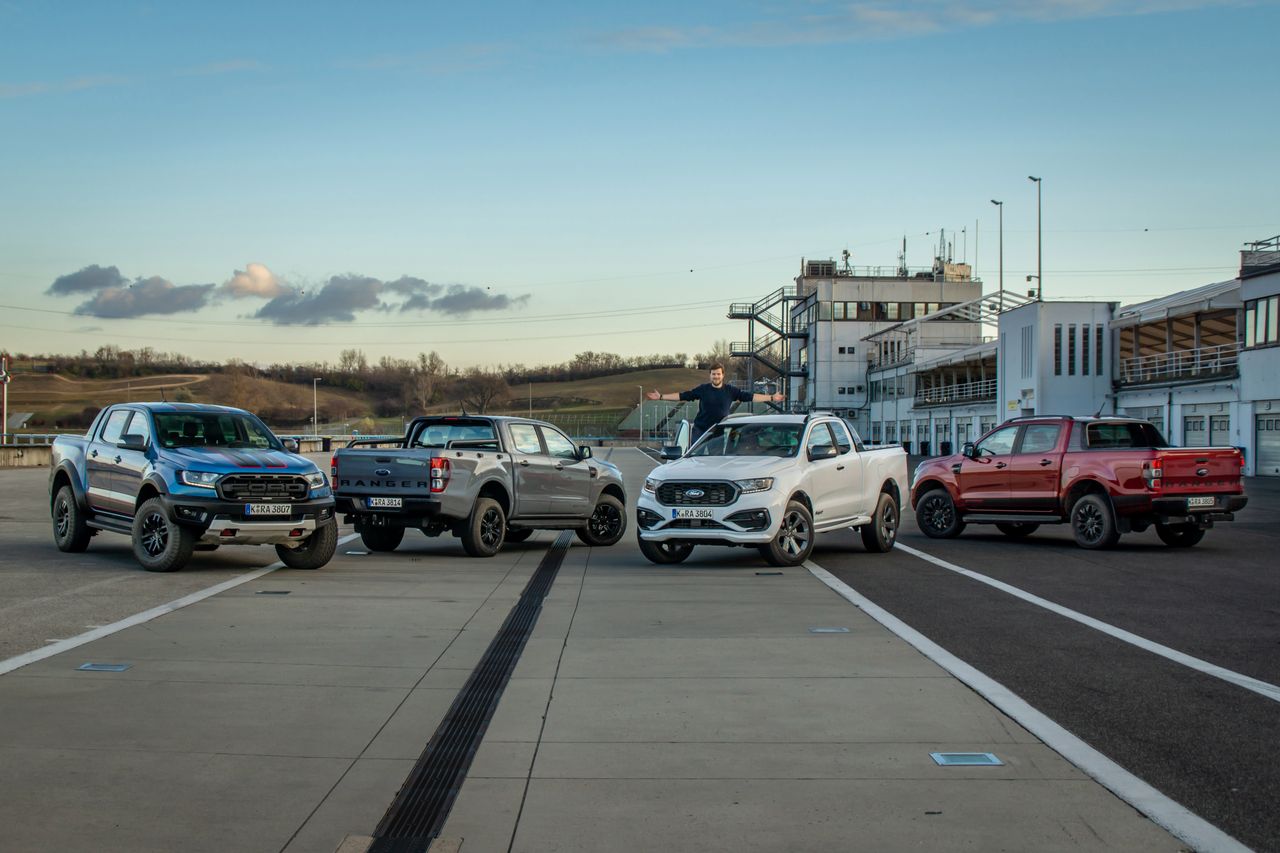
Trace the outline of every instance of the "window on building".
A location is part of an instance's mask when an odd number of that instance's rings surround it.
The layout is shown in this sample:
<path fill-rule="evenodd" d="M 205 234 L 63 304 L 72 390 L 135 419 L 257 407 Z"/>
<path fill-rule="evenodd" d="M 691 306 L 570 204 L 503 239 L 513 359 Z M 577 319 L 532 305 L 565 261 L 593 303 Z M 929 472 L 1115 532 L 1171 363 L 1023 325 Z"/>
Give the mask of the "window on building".
<path fill-rule="evenodd" d="M 1090 374 L 1090 336 L 1091 330 L 1089 325 L 1083 325 L 1081 328 L 1081 374 L 1086 376 Z"/>
<path fill-rule="evenodd" d="M 899 303 L 886 303 L 886 319 L 891 320 L 898 320 L 900 317 L 900 308 Z"/>
<path fill-rule="evenodd" d="M 1029 325 L 1021 328 L 1021 378 L 1029 378 L 1033 375 L 1034 367 L 1034 328 Z"/>
<path fill-rule="evenodd" d="M 914 304 L 907 302 L 905 303 L 899 303 L 899 313 L 900 319 L 905 320 L 913 319 L 914 315 Z"/>
<path fill-rule="evenodd" d="M 818 320 L 830 320 L 832 317 L 832 303 L 824 301 L 818 303 Z"/>
<path fill-rule="evenodd" d="M 1068 375 L 1076 375 L 1076 324 L 1069 324 L 1067 333 L 1068 351 L 1067 361 Z"/>
<path fill-rule="evenodd" d="M 846 387 L 842 386 L 841 386 L 837 388 L 837 394 L 841 395 L 845 395 L 846 393 Z"/>
<path fill-rule="evenodd" d="M 846 303 L 842 302 L 835 302 L 832 306 L 832 315 L 834 320 L 846 320 Z"/>
<path fill-rule="evenodd" d="M 1103 343 L 1104 325 L 1098 324 L 1095 328 L 1095 375 L 1102 375 L 1103 361 Z"/>
<path fill-rule="evenodd" d="M 1280 316 L 1280 295 L 1247 301 L 1245 312 L 1245 346 L 1249 347 L 1274 345 L 1280 342 Z"/>
<path fill-rule="evenodd" d="M 1062 375 L 1062 328 L 1061 324 L 1055 324 L 1054 329 L 1054 375 Z"/>
<path fill-rule="evenodd" d="M 843 354 L 845 353 L 845 349 L 847 349 L 843 346 L 839 346 L 841 347 L 838 347 L 838 353 Z"/>

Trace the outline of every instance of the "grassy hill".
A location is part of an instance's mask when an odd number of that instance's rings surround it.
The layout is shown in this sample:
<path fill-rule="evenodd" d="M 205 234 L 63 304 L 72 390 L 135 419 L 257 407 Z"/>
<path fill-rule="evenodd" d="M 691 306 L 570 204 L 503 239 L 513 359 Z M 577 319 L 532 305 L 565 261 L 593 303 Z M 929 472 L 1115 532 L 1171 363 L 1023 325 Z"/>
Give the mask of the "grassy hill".
<path fill-rule="evenodd" d="M 28 430 L 40 433 L 82 425 L 85 413 L 116 402 L 168 400 L 239 405 L 252 410 L 284 412 L 293 429 L 311 419 L 312 387 L 234 374 L 175 374 L 129 379 L 76 379 L 45 373 L 18 373 L 9 387 L 10 412 L 35 412 Z M 706 380 L 705 371 L 681 368 L 638 371 L 575 381 L 541 383 L 511 387 L 508 395 L 488 408 L 493 413 L 528 414 L 531 402 L 533 415 L 572 426 L 615 424 L 640 401 L 640 386 L 668 393 L 692 387 Z M 375 395 L 320 385 L 317 392 L 323 427 L 327 418 L 337 428 L 350 427 L 366 432 L 400 432 L 403 417 L 374 418 L 381 401 Z M 431 408 L 432 412 L 458 412 L 457 399 L 448 399 Z M 408 418 L 421 412 L 407 411 Z"/>

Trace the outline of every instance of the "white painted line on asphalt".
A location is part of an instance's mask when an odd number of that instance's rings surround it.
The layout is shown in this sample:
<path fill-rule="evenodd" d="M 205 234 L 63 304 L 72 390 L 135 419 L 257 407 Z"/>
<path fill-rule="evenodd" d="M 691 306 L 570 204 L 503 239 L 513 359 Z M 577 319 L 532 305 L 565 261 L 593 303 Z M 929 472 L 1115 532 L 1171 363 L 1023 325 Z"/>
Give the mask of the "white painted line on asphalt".
<path fill-rule="evenodd" d="M 813 562 L 808 560 L 804 565 L 816 578 L 975 691 L 1077 767 L 1153 821 L 1197 850 L 1227 853 L 1248 853 L 1249 848 L 1171 799 L 1088 745 L 1000 683 L 953 655 L 866 598 Z"/>
<path fill-rule="evenodd" d="M 24 666 L 149 621 L 266 575 L 284 566 L 283 562 L 276 562 L 264 568 L 250 572 L 232 579 L 129 617 L 70 638 L 54 641 L 49 646 L 0 661 L 0 676 Z M 338 540 L 339 546 L 356 538 L 359 534 L 352 534 Z"/>
<path fill-rule="evenodd" d="M 899 543 L 898 548 L 920 559 L 985 584 L 1159 656 L 1256 693 L 1274 701 L 1280 702 L 1280 687 L 1224 668 L 1168 647 L 1030 593 L 1019 588 Z"/>

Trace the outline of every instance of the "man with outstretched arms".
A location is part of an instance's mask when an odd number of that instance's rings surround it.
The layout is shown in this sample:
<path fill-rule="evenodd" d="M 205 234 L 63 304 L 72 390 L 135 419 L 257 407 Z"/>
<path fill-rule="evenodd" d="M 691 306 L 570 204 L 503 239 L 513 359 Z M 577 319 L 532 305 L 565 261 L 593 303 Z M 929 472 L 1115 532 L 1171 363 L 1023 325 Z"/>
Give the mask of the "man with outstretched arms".
<path fill-rule="evenodd" d="M 683 392 L 663 394 L 656 390 L 651 391 L 646 395 L 650 400 L 687 401 L 699 401 L 699 411 L 692 425 L 691 443 L 696 443 L 703 433 L 728 415 L 734 402 L 781 402 L 786 398 L 780 393 L 772 394 L 752 393 L 724 383 L 724 365 L 715 361 L 709 368 L 709 382 Z"/>

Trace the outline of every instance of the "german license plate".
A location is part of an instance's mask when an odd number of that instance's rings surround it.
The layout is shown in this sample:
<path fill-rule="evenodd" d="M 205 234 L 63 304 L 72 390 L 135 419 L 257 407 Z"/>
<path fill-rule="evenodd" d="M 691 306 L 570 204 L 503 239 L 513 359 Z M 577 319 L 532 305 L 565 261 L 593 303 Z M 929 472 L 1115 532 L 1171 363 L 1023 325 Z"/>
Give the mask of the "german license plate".
<path fill-rule="evenodd" d="M 1211 496 L 1204 497 L 1188 497 L 1187 502 L 1189 508 L 1194 508 L 1213 507 L 1217 500 Z"/>
<path fill-rule="evenodd" d="M 672 519 L 713 519 L 714 515 L 712 510 L 708 508 L 677 508 L 672 510 Z"/>
<path fill-rule="evenodd" d="M 263 516 L 270 515 L 275 516 L 291 514 L 291 507 L 287 504 L 245 503 L 245 516 Z"/>
<path fill-rule="evenodd" d="M 396 497 L 372 497 L 367 499 L 369 508 L 387 508 L 398 509 L 403 506 L 403 499 Z"/>

